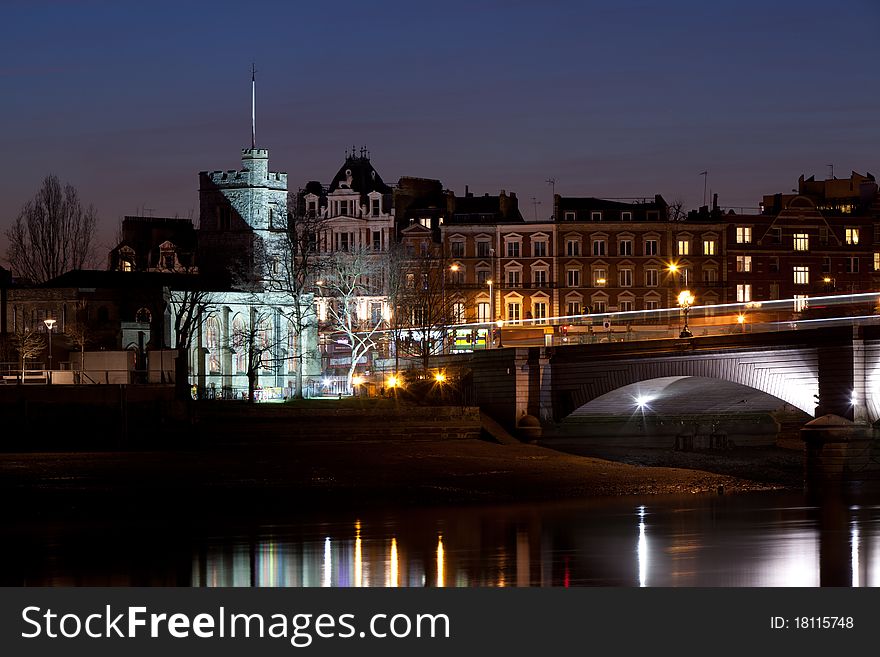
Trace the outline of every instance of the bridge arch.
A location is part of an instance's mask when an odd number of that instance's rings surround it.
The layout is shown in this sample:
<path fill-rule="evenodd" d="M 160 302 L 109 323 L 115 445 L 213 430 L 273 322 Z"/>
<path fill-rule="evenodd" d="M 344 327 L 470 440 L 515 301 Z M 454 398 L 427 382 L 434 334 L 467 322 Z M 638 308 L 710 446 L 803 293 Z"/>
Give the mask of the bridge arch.
<path fill-rule="evenodd" d="M 622 387 L 653 380 L 674 377 L 697 377 L 707 380 L 720 380 L 751 388 L 781 400 L 813 416 L 819 391 L 818 359 L 814 349 L 797 349 L 779 350 L 771 349 L 735 353 L 690 353 L 686 355 L 662 355 L 620 359 L 567 359 L 553 363 L 553 379 L 557 397 L 568 397 L 562 404 L 554 404 L 557 421 L 593 400 Z"/>

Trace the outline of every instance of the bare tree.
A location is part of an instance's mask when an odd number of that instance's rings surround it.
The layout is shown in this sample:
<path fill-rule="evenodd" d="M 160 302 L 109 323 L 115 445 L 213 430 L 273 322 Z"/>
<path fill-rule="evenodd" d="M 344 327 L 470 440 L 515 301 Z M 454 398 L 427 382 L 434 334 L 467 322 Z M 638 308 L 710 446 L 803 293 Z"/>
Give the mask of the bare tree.
<path fill-rule="evenodd" d="M 452 290 L 447 290 L 448 267 L 446 259 L 439 255 L 427 253 L 410 256 L 406 264 L 404 289 L 398 300 L 397 313 L 397 326 L 406 331 L 408 338 L 405 342 L 405 352 L 421 360 L 423 370 L 427 370 L 430 356 L 442 353 L 448 326 L 453 323 L 453 297 Z"/>
<path fill-rule="evenodd" d="M 191 396 L 189 385 L 189 369 L 188 358 L 198 331 L 213 311 L 213 296 L 211 292 L 199 289 L 170 290 L 167 286 L 164 291 L 165 302 L 170 308 L 173 320 L 173 328 L 175 344 L 177 351 L 175 363 L 175 386 L 178 398 L 188 400 Z"/>
<path fill-rule="evenodd" d="M 389 307 L 392 309 L 389 328 L 395 356 L 395 372 L 400 370 L 400 352 L 403 334 L 407 324 L 404 314 L 408 294 L 406 270 L 408 266 L 409 256 L 405 245 L 395 242 L 390 245 L 384 256 L 386 272 L 385 283 L 385 291 L 387 295 Z"/>
<path fill-rule="evenodd" d="M 246 355 L 245 370 L 248 382 L 248 402 L 252 403 L 257 400 L 255 393 L 261 371 L 274 371 L 279 363 L 285 360 L 280 354 L 279 344 L 274 337 L 277 333 L 272 325 L 273 308 L 255 302 L 250 304 L 248 322 L 244 325 L 234 329 L 231 337 L 234 345 L 244 350 Z"/>
<path fill-rule="evenodd" d="M 22 326 L 17 328 L 13 336 L 12 341 L 19 358 L 21 373 L 21 377 L 20 382 L 24 382 L 25 369 L 28 362 L 33 362 L 46 348 L 46 339 L 38 332 L 36 328 L 26 326 Z"/>
<path fill-rule="evenodd" d="M 348 251 L 338 251 L 332 254 L 327 263 L 321 284 L 322 291 L 330 297 L 327 304 L 327 316 L 332 329 L 345 335 L 351 349 L 351 361 L 347 378 L 350 387 L 359 360 L 379 345 L 377 341 L 385 321 L 381 312 L 377 317 L 367 304 L 380 303 L 384 296 L 381 291 L 383 276 L 383 262 L 375 253 L 361 247 Z"/>
<path fill-rule="evenodd" d="M 84 383 L 84 354 L 85 348 L 91 341 L 90 337 L 91 333 L 87 324 L 87 315 L 88 301 L 85 299 L 79 299 L 75 305 L 76 316 L 75 321 L 66 325 L 64 333 L 78 348 L 80 352 L 79 383 Z"/>
<path fill-rule="evenodd" d="M 62 186 L 56 176 L 48 175 L 33 198 L 24 205 L 12 227 L 5 232 L 8 240 L 7 260 L 19 276 L 40 284 L 73 269 L 81 269 L 93 264 L 95 231 L 97 216 L 94 206 L 83 207 L 75 188 L 68 184 Z"/>
<path fill-rule="evenodd" d="M 317 242 L 324 220 L 313 211 L 304 211 L 293 198 L 286 224 L 277 229 L 273 236 L 275 240 L 272 251 L 268 254 L 264 251 L 266 277 L 265 286 L 267 290 L 279 293 L 286 303 L 280 304 L 281 310 L 295 336 L 292 353 L 286 355 L 293 362 L 295 375 L 293 398 L 300 400 L 303 396 L 303 376 L 304 362 L 309 358 L 317 358 L 317 345 L 311 345 L 307 334 L 316 327 L 317 315 L 314 299 L 315 285 L 325 265 L 324 258 L 318 253 Z"/>

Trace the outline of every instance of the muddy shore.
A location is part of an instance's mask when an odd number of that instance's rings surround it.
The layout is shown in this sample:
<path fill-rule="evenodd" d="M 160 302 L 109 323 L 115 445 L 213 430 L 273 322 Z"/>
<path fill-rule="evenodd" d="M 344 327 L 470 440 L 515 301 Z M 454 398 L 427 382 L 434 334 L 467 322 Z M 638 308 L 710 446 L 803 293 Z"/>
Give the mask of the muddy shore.
<path fill-rule="evenodd" d="M 40 516 L 90 514 L 99 509 L 110 514 L 118 510 L 146 515 L 186 509 L 212 509 L 222 514 L 251 509 L 267 513 L 299 507 L 361 509 L 379 506 L 498 503 L 557 500 L 628 495 L 691 494 L 730 494 L 750 491 L 799 488 L 801 480 L 800 456 L 791 450 L 762 454 L 700 454 L 648 450 L 641 453 L 609 450 L 577 455 L 531 444 L 501 445 L 481 440 L 350 441 L 324 440 L 152 451 L 0 453 L 0 495 L 17 503 L 6 506 L 8 515 Z"/>

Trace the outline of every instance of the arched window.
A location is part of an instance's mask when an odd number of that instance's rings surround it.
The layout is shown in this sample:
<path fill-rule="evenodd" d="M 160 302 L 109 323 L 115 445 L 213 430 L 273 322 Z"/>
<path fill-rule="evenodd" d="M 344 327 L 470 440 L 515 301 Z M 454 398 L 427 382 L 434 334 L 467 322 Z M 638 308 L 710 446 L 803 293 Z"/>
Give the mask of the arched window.
<path fill-rule="evenodd" d="M 259 351 L 259 369 L 266 372 L 271 371 L 272 352 L 272 322 L 268 319 L 263 319 L 258 323 L 256 338 L 256 347 Z"/>
<path fill-rule="evenodd" d="M 214 352 L 218 351 L 220 339 L 220 324 L 218 318 L 212 315 L 208 319 L 206 323 L 206 346 L 210 351 Z"/>
<path fill-rule="evenodd" d="M 288 373 L 293 373 L 296 369 L 296 359 L 299 355 L 297 352 L 296 339 L 296 335 L 293 322 L 288 322 L 287 345 L 287 369 Z"/>
<path fill-rule="evenodd" d="M 243 319 L 241 315 L 237 315 L 234 319 L 232 325 L 233 371 L 240 374 L 246 372 L 246 364 L 247 360 L 246 347 L 246 327 Z"/>
<path fill-rule="evenodd" d="M 142 307 L 137 312 L 135 317 L 135 321 L 141 323 L 151 323 L 151 313 L 148 308 Z"/>

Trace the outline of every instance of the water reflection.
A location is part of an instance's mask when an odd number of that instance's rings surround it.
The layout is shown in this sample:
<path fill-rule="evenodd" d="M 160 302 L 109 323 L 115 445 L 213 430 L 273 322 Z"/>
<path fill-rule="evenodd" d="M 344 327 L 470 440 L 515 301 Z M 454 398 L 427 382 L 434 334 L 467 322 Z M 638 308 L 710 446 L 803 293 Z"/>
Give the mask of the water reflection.
<path fill-rule="evenodd" d="M 880 574 L 880 506 L 861 500 L 858 505 L 838 498 L 815 501 L 793 494 L 757 494 L 736 496 L 623 499 L 561 504 L 449 509 L 391 510 L 378 513 L 290 519 L 276 523 L 188 525 L 175 527 L 102 525 L 50 525 L 3 529 L 1 583 L 5 585 L 164 585 L 211 587 L 373 587 L 634 586 L 643 587 L 736 586 L 878 586 Z"/>

